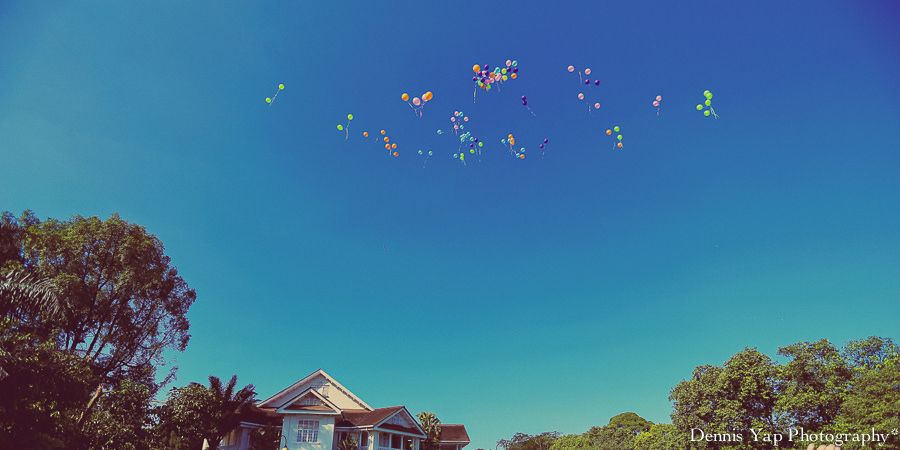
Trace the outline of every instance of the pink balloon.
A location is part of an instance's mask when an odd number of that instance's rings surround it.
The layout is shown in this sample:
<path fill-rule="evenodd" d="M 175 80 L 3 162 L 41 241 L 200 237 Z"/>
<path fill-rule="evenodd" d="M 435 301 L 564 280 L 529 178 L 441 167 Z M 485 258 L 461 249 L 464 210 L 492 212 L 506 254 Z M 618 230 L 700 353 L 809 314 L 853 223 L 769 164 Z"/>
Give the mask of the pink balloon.
<path fill-rule="evenodd" d="M 456 122 L 456 118 L 455 117 L 451 117 L 451 122 Z"/>
<path fill-rule="evenodd" d="M 595 109 L 599 109 L 600 108 L 600 104 L 599 103 L 595 103 L 594 105 Z"/>
<path fill-rule="evenodd" d="M 574 66 L 570 66 L 572 65 L 568 66 L 568 71 L 570 72 L 574 72 L 575 69 Z"/>
<path fill-rule="evenodd" d="M 584 71 L 586 75 L 590 75 L 591 74 L 591 70 L 590 68 L 586 68 L 588 69 L 584 69 L 586 70 Z"/>
<path fill-rule="evenodd" d="M 454 130 L 458 130 L 459 129 L 459 125 L 458 124 L 454 124 Z"/>
<path fill-rule="evenodd" d="M 506 66 L 509 67 L 511 66 L 512 62 L 511 60 L 507 60 L 506 62 Z"/>
<path fill-rule="evenodd" d="M 417 97 L 413 98 L 413 103 L 415 106 L 419 106 L 421 104 L 421 100 Z"/>
<path fill-rule="evenodd" d="M 585 99 L 584 98 L 584 94 L 583 93 L 579 93 L 578 95 L 578 99 L 581 100 Z"/>
<path fill-rule="evenodd" d="M 659 101 L 653 101 L 653 106 L 657 106 L 658 108 L 659 104 Z"/>
<path fill-rule="evenodd" d="M 662 98 L 659 94 L 656 98 L 656 101 L 661 101 Z"/>
<path fill-rule="evenodd" d="M 467 116 L 462 119 L 467 122 L 469 119 Z"/>

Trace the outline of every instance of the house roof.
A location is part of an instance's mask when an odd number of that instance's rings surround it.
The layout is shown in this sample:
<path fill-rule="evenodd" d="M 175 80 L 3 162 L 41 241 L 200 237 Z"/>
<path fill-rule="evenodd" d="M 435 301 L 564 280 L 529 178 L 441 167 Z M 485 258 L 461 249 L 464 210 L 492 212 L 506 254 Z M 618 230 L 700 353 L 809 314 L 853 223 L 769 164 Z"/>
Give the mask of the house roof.
<path fill-rule="evenodd" d="M 275 394 L 271 397 L 257 404 L 263 407 L 270 407 L 275 405 L 270 403 L 294 390 L 300 386 L 312 380 L 316 377 L 321 375 L 328 380 L 331 384 L 344 393 L 351 399 L 367 410 L 371 410 L 374 409 L 350 391 L 321 369 L 317 369 L 316 371 Z"/>
<path fill-rule="evenodd" d="M 340 409 L 321 394 L 315 389 L 308 388 L 307 389 L 276 408 L 276 412 L 293 411 L 303 411 L 335 414 L 339 413 Z"/>
<path fill-rule="evenodd" d="M 469 443 L 470 440 L 464 425 L 460 424 L 440 424 L 441 431 L 439 437 L 440 443 Z"/>
<path fill-rule="evenodd" d="M 374 428 L 405 433 L 424 438 L 426 436 L 420 425 L 404 406 L 393 406 L 395 407 L 379 408 L 371 411 L 359 410 L 344 410 L 341 414 L 341 419 L 334 425 L 338 427 Z M 386 423 L 399 414 L 405 416 L 404 421 L 414 425 L 410 427 L 392 423 Z"/>

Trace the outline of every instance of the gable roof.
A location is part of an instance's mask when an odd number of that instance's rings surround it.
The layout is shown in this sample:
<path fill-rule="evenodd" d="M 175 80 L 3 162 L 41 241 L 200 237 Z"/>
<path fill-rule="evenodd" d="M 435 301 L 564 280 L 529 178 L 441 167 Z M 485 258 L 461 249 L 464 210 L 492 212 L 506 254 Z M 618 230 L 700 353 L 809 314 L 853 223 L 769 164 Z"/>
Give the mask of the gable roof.
<path fill-rule="evenodd" d="M 470 440 L 464 425 L 460 424 L 440 424 L 441 431 L 439 437 L 440 443 L 464 443 L 469 444 Z"/>
<path fill-rule="evenodd" d="M 344 410 L 341 414 L 341 418 L 334 427 L 373 428 L 404 433 L 424 438 L 426 435 L 424 431 L 415 419 L 404 406 L 393 406 L 395 407 L 379 408 L 371 411 L 359 410 Z M 396 415 L 401 415 L 405 420 L 404 421 L 414 426 L 412 427 L 389 423 Z"/>
<path fill-rule="evenodd" d="M 338 414 L 340 409 L 316 390 L 310 387 L 286 402 L 282 405 L 276 408 L 276 412 L 299 411 L 312 413 L 333 414 Z"/>
<path fill-rule="evenodd" d="M 278 408 L 285 405 L 284 397 L 304 384 L 309 382 L 318 376 L 322 376 L 331 384 L 342 392 L 354 402 L 363 408 L 362 409 L 371 411 L 373 408 L 347 389 L 333 378 L 321 369 L 317 369 L 316 371 L 275 394 L 269 398 L 259 403 L 258 406 L 263 407 L 273 407 Z"/>

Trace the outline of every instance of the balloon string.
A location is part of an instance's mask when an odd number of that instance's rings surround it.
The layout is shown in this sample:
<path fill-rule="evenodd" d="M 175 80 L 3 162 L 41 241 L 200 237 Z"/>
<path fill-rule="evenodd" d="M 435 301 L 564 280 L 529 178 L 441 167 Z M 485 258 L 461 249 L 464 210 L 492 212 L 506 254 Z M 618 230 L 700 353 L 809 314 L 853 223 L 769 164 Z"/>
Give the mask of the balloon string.
<path fill-rule="evenodd" d="M 715 119 L 719 118 L 718 117 L 713 108 L 711 107 L 710 106 L 710 111 L 711 111 Z"/>

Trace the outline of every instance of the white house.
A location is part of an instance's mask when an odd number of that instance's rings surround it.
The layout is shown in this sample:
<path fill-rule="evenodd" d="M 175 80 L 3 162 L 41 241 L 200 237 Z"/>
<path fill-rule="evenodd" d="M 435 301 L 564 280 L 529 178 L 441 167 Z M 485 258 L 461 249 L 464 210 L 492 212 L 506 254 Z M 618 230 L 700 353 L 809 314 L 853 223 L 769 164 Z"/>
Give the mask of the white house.
<path fill-rule="evenodd" d="M 421 441 L 426 438 L 426 434 L 414 416 L 403 405 L 374 409 L 320 369 L 246 411 L 241 426 L 223 439 L 219 446 L 220 450 L 249 450 L 250 430 L 264 427 L 266 423 L 280 424 L 282 440 L 278 447 L 292 450 L 336 450 L 340 441 L 349 434 L 359 443 L 358 450 L 419 450 Z M 441 424 L 441 450 L 460 450 L 470 442 L 463 425 Z"/>

